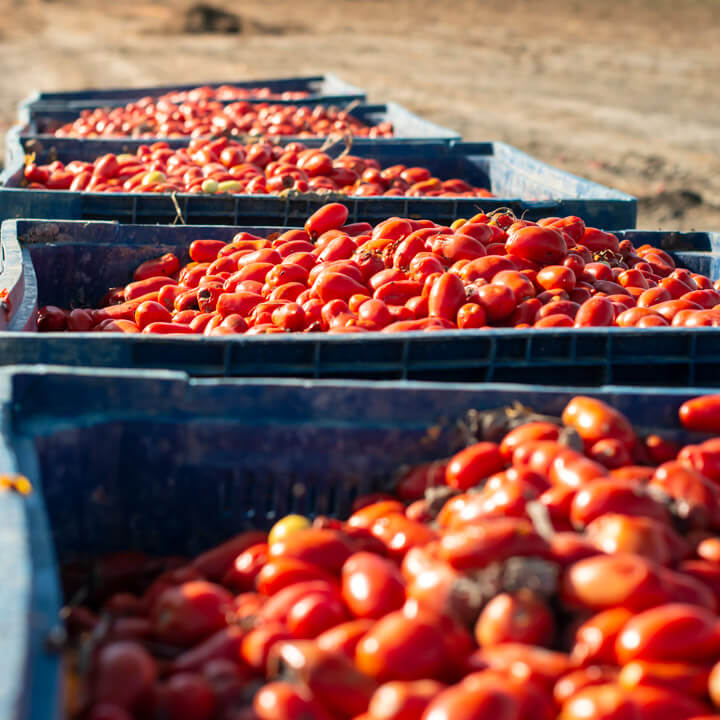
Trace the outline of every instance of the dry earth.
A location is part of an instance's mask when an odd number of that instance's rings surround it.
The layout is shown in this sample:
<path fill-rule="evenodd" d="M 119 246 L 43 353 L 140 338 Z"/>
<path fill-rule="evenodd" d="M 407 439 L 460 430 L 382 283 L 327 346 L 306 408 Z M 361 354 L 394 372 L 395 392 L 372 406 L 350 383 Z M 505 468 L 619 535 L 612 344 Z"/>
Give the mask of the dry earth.
<path fill-rule="evenodd" d="M 394 99 L 430 119 L 460 131 L 468 140 L 504 140 L 557 166 L 637 195 L 640 199 L 640 228 L 720 229 L 720 2 L 716 0 L 505 0 L 434 2 L 423 0 L 281 0 L 211 1 L 236 16 L 208 33 L 206 26 L 191 23 L 191 0 L 92 2 L 88 0 L 0 0 L 0 133 L 14 123 L 16 103 L 33 89 L 59 89 L 257 78 L 331 71 L 368 90 L 371 100 Z"/>

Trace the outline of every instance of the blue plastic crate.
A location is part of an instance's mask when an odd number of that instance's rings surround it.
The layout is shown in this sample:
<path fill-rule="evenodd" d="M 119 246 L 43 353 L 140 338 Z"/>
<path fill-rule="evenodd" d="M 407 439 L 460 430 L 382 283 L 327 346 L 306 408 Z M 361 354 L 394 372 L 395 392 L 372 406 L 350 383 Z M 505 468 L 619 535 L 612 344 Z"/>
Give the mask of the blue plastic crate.
<path fill-rule="evenodd" d="M 77 371 L 38 367 L 0 371 L 0 473 L 22 473 L 31 480 L 35 491 L 26 497 L 10 492 L 0 493 L 0 564 L 5 590 L 0 596 L 0 627 L 4 632 L 0 668 L 0 717 L 9 720 L 53 720 L 59 717 L 63 683 L 58 656 L 47 651 L 47 640 L 62 602 L 55 561 L 90 561 L 95 554 L 131 549 L 154 553 L 196 553 L 248 527 L 266 527 L 289 512 L 347 515 L 355 496 L 384 488 L 398 466 L 446 456 L 460 447 L 453 423 L 469 409 L 489 409 L 519 401 L 544 413 L 559 414 L 571 396 L 579 392 L 594 395 L 622 410 L 636 424 L 683 439 L 676 426 L 679 405 L 697 392 L 650 389 L 639 391 L 614 388 L 551 391 L 538 385 L 525 387 L 404 384 L 190 380 L 180 374 Z"/>
<path fill-rule="evenodd" d="M 87 108 L 123 105 L 137 100 L 143 97 L 158 97 L 167 93 L 188 91 L 201 86 L 210 86 L 215 88 L 225 85 L 248 89 L 257 88 L 269 88 L 276 93 L 304 91 L 309 93 L 308 97 L 300 100 L 290 101 L 272 99 L 272 101 L 285 104 L 348 103 L 355 100 L 365 101 L 366 92 L 361 88 L 349 84 L 333 74 L 328 73 L 322 75 L 267 79 L 263 80 L 198 83 L 186 85 L 149 86 L 143 87 L 105 88 L 77 91 L 49 92 L 34 92 L 18 104 L 18 114 L 21 123 L 29 123 L 36 111 L 68 109 L 78 112 Z M 254 102 L 264 101 L 249 99 Z"/>
<path fill-rule="evenodd" d="M 336 197 L 348 207 L 351 221 L 378 222 L 392 216 L 424 218 L 448 224 L 459 217 L 470 217 L 479 212 L 509 206 L 516 214 L 535 219 L 550 215 L 579 215 L 590 225 L 610 230 L 634 227 L 637 219 L 637 200 L 632 196 L 574 176 L 545 164 L 506 144 L 454 142 L 447 145 L 436 141 L 404 143 L 394 141 L 381 144 L 353 144 L 352 153 L 359 156 L 376 158 L 383 168 L 402 163 L 408 166 L 425 166 L 442 179 L 458 177 L 476 186 L 488 189 L 497 197 L 489 198 L 378 197 Z M 91 161 L 107 152 L 134 152 L 141 141 L 52 140 L 23 145 L 10 143 L 15 149 L 8 158 L 6 174 L 0 177 L 0 220 L 11 218 L 41 218 L 97 220 L 117 220 L 124 223 L 170 223 L 178 221 L 178 210 L 170 195 L 27 190 L 20 188 L 26 150 L 35 152 L 40 164 L 56 158 L 66 163 L 74 159 Z M 265 225 L 302 226 L 309 215 L 327 201 L 327 197 L 312 195 L 282 198 L 270 195 L 230 195 L 220 196 L 180 194 L 175 196 L 183 221 L 188 224 Z M 169 140 L 172 147 L 184 146 L 187 140 Z M 319 146 L 322 141 L 307 141 L 308 146 Z"/>
<path fill-rule="evenodd" d="M 180 370 L 194 376 L 349 378 L 377 380 L 403 379 L 445 382 L 532 382 L 554 385 L 661 385 L 683 387 L 720 386 L 720 333 L 714 328 L 557 328 L 476 330 L 362 335 L 294 334 L 289 335 L 218 337 L 191 336 L 177 337 L 136 335 L 0 332 L 0 364 L 48 363 L 79 366 Z M 2 244 L 13 261 L 6 264 L 7 283 L 0 274 L 0 287 L 9 287 L 20 277 L 19 258 L 23 257 L 26 285 L 13 290 L 17 299 L 8 324 L 12 330 L 33 327 L 35 305 L 55 304 L 66 306 L 95 304 L 109 287 L 127 283 L 136 264 L 171 250 L 186 259 L 186 248 L 194 238 L 211 237 L 228 240 L 241 228 L 215 227 L 126 226 L 113 223 L 53 222 L 21 220 L 2 223 Z M 681 266 L 720 279 L 720 233 L 618 232 L 638 245 L 646 242 L 671 252 Z M 252 228 L 262 235 L 275 228 Z"/>
<path fill-rule="evenodd" d="M 391 138 L 375 138 L 355 137 L 352 145 L 365 144 L 377 144 L 381 145 L 394 142 L 424 141 L 431 139 L 445 142 L 462 139 L 457 132 L 440 126 L 422 118 L 396 103 L 391 102 L 382 104 L 348 104 L 351 115 L 371 126 L 387 121 L 392 123 L 395 135 Z M 52 133 L 61 126 L 76 119 L 80 114 L 78 110 L 68 109 L 53 109 L 33 112 L 27 124 L 16 126 L 6 136 L 6 155 L 11 154 L 11 145 L 17 137 L 21 142 L 31 139 L 41 140 L 46 142 L 57 140 Z M 273 141 L 286 142 L 306 139 L 298 136 L 273 136 Z M 125 140 L 125 138 L 97 139 L 102 143 L 114 143 Z M 143 138 L 145 143 L 168 138 Z M 190 141 L 188 137 L 180 140 Z"/>

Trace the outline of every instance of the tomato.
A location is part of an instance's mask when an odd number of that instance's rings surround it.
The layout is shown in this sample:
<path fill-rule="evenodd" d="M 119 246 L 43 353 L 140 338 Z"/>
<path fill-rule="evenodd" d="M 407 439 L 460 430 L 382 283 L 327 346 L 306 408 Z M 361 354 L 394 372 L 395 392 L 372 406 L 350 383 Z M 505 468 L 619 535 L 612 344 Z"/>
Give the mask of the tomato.
<path fill-rule="evenodd" d="M 151 610 L 151 618 L 154 635 L 160 640 L 172 645 L 191 645 L 225 626 L 227 614 L 232 603 L 233 596 L 219 585 L 198 580 L 167 588 L 156 598 Z"/>
<path fill-rule="evenodd" d="M 679 411 L 679 417 L 682 424 L 687 430 L 701 432 L 720 433 L 720 395 L 706 395 L 689 400 L 682 404 Z"/>
<path fill-rule="evenodd" d="M 713 660 L 720 656 L 720 620 L 711 612 L 698 606 L 679 603 L 671 603 L 647 610 L 634 617 L 625 625 L 616 642 L 616 651 L 620 662 L 624 664 L 634 660 L 643 660 L 663 662 L 698 662 Z"/>
<path fill-rule="evenodd" d="M 440 277 L 433 283 L 428 300 L 430 315 L 452 321 L 455 321 L 459 309 L 465 302 L 466 298 L 464 286 L 462 280 L 454 274 L 446 273 Z"/>
<path fill-rule="evenodd" d="M 619 554 L 611 556 L 600 555 L 583 559 L 569 567 L 563 579 L 562 588 L 563 602 L 570 607 L 581 607 L 590 610 L 600 610 L 618 607 L 636 611 L 644 610 L 669 600 L 670 593 L 664 582 L 659 566 L 647 559 L 634 554 Z"/>
<path fill-rule="evenodd" d="M 384 516 L 378 519 L 373 525 L 371 529 L 372 534 L 383 542 L 390 557 L 400 560 L 411 548 L 424 545 L 435 539 L 436 535 L 432 528 L 408 518 L 398 513 Z"/>
<path fill-rule="evenodd" d="M 338 229 L 342 227 L 347 220 L 349 213 L 347 208 L 343 205 L 339 203 L 331 203 L 324 205 L 309 217 L 304 226 L 305 232 L 312 238 L 316 238 L 329 230 Z"/>
<path fill-rule="evenodd" d="M 589 299 L 582 303 L 575 317 L 575 327 L 605 327 L 613 325 L 615 316 L 615 310 L 612 302 L 605 297 L 596 296 Z"/>
<path fill-rule="evenodd" d="M 215 713 L 216 705 L 215 697 L 211 684 L 201 675 L 187 672 L 183 672 L 172 676 L 158 691 L 157 705 L 160 713 L 178 720 L 211 720 Z"/>
<path fill-rule="evenodd" d="M 610 554 L 617 553 L 635 553 L 647 557 L 660 565 L 668 565 L 675 562 L 688 552 L 687 544 L 680 536 L 676 535 L 669 525 L 649 517 L 610 513 L 606 513 L 598 517 L 587 525 L 586 533 L 596 547 L 603 552 Z"/>
<path fill-rule="evenodd" d="M 347 606 L 357 618 L 380 618 L 392 611 L 400 609 L 405 601 L 404 581 L 400 572 L 393 563 L 372 553 L 362 552 L 350 556 L 342 567 L 342 595 Z"/>
<path fill-rule="evenodd" d="M 315 720 L 331 720 L 332 716 L 315 700 L 307 690 L 285 682 L 273 682 L 263 686 L 255 696 L 253 702 L 253 708 L 258 720 L 298 720 L 306 717 Z"/>
<path fill-rule="evenodd" d="M 367 619 L 359 619 L 346 622 L 336 625 L 320 634 L 316 640 L 317 644 L 320 649 L 332 652 L 340 652 L 352 659 L 355 657 L 356 647 L 360 641 L 374 625 L 374 621 Z"/>
<path fill-rule="evenodd" d="M 569 672 L 572 666 L 569 657 L 563 653 L 521 643 L 506 642 L 481 649 L 474 654 L 471 663 L 481 665 L 508 675 L 515 681 L 520 681 L 527 684 L 535 684 L 550 692 L 558 679 Z"/>
<path fill-rule="evenodd" d="M 586 668 L 572 671 L 560 678 L 555 684 L 553 691 L 553 695 L 557 704 L 562 705 L 586 687 L 616 683 L 618 672 L 614 667 L 593 665 Z"/>
<path fill-rule="evenodd" d="M 341 653 L 322 650 L 312 641 L 294 641 L 280 644 L 274 651 L 269 663 L 280 670 L 283 678 L 293 680 L 295 684 L 303 686 L 335 717 L 352 717 L 366 710 L 378 684 L 371 678 L 359 671 L 348 657 Z"/>
<path fill-rule="evenodd" d="M 613 683 L 587 686 L 576 693 L 563 703 L 559 720 L 645 720 L 624 689 Z"/>
<path fill-rule="evenodd" d="M 704 697 L 707 691 L 709 674 L 709 668 L 703 666 L 680 663 L 669 663 L 634 660 L 623 666 L 618 677 L 618 683 L 627 689 L 632 689 L 640 686 L 665 688 L 689 695 Z"/>
<path fill-rule="evenodd" d="M 434 680 L 420 680 L 407 682 L 398 681 L 385 683 L 378 688 L 372 696 L 368 710 L 370 717 L 374 720 L 419 720 L 429 704 L 446 686 Z"/>
<path fill-rule="evenodd" d="M 624 415 L 600 400 L 585 396 L 576 396 L 568 404 L 563 411 L 562 418 L 564 424 L 575 429 L 584 441 L 590 445 L 600 440 L 609 438 L 616 439 L 631 448 L 636 444 L 636 437 L 631 424 Z"/>
<path fill-rule="evenodd" d="M 474 524 L 462 527 L 456 530 L 448 531 L 441 536 L 438 547 L 438 556 L 459 570 L 473 570 L 482 568 L 493 562 L 499 562 L 514 556 L 546 556 L 548 552 L 547 543 L 535 533 L 529 521 L 521 518 L 500 517 L 483 519 Z"/>
<path fill-rule="evenodd" d="M 632 486 L 623 480 L 603 479 L 597 479 L 587 487 L 580 489 L 573 499 L 570 512 L 570 518 L 574 525 L 578 527 L 586 526 L 594 520 L 607 513 L 621 513 L 626 515 L 652 518 L 660 522 L 669 522 L 669 515 L 664 505 L 658 502 L 638 488 Z"/>
<path fill-rule="evenodd" d="M 288 612 L 286 625 L 295 638 L 314 638 L 323 632 L 348 620 L 348 613 L 342 602 L 337 598 L 321 592 L 315 593 L 310 592 L 299 599 Z"/>
<path fill-rule="evenodd" d="M 593 616 L 578 627 L 575 634 L 571 655 L 575 662 L 584 666 L 599 664 L 615 665 L 619 663 L 615 649 L 615 643 L 618 636 L 629 620 L 634 616 L 630 610 L 620 607 L 603 611 Z"/>
<path fill-rule="evenodd" d="M 283 589 L 296 583 L 314 580 L 321 580 L 331 583 L 337 582 L 333 575 L 317 565 L 294 558 L 284 557 L 278 557 L 268 562 L 267 557 L 263 566 L 257 573 L 256 578 L 257 589 L 260 593 L 266 595 L 273 595 Z"/>
<path fill-rule="evenodd" d="M 267 555 L 268 547 L 266 543 L 260 543 L 251 546 L 239 554 L 225 574 L 222 581 L 223 586 L 227 587 L 237 592 L 249 591 L 255 588 L 255 582 L 258 575 L 267 561 Z"/>
<path fill-rule="evenodd" d="M 441 692 L 430 702 L 422 716 L 422 720 L 520 720 L 519 701 L 509 692 L 505 690 L 499 680 L 492 683 L 486 682 L 460 683 Z"/>
<path fill-rule="evenodd" d="M 504 468 L 505 462 L 497 444 L 488 442 L 482 442 L 475 444 L 456 454 L 450 461 L 446 470 L 446 484 L 454 489 L 465 490 L 478 484 L 483 480 Z"/>
<path fill-rule="evenodd" d="M 92 684 L 92 698 L 95 703 L 111 703 L 130 712 L 141 710 L 149 700 L 153 686 L 157 676 L 157 666 L 151 655 L 140 645 L 134 642 L 114 642 L 106 645 L 99 650 L 95 661 Z"/>
<path fill-rule="evenodd" d="M 555 263 L 563 259 L 567 251 L 567 246 L 562 233 L 549 227 L 528 226 L 511 233 L 506 244 L 507 250 L 510 255 L 519 257 L 523 259 L 547 265 Z"/>
<path fill-rule="evenodd" d="M 551 643 L 556 629 L 552 613 L 541 600 L 528 591 L 521 591 L 515 594 L 502 593 L 491 600 L 482 611 L 475 627 L 475 637 L 481 647 L 507 642 L 519 642 L 531 645 L 547 645 Z"/>
<path fill-rule="evenodd" d="M 396 611 L 383 616 L 359 642 L 356 652 L 356 665 L 363 672 L 381 682 L 396 680 L 408 681 L 442 677 L 445 669 L 451 660 L 448 656 L 443 632 L 432 615 L 420 615 L 414 618 L 409 618 L 401 611 Z"/>
<path fill-rule="evenodd" d="M 269 544 L 269 558 L 273 560 L 280 558 L 290 558 L 300 560 L 317 566 L 326 570 L 331 573 L 338 573 L 347 559 L 352 553 L 352 547 L 350 542 L 342 533 L 332 530 L 310 528 L 301 531 L 287 534 L 279 539 L 272 538 Z"/>
<path fill-rule="evenodd" d="M 193 569 L 212 581 L 219 581 L 230 568 L 237 556 L 249 548 L 260 543 L 264 543 L 267 537 L 265 532 L 253 530 L 240 533 L 226 541 L 196 556 L 191 565 Z"/>

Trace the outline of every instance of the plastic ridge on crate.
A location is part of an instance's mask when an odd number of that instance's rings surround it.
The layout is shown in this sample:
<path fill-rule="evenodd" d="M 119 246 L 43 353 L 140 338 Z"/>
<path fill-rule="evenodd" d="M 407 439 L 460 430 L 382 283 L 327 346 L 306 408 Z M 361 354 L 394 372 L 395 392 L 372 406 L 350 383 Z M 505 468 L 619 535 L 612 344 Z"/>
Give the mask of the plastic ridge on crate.
<path fill-rule="evenodd" d="M 215 88 L 225 85 L 246 89 L 259 88 L 268 88 L 276 93 L 304 91 L 310 93 L 309 97 L 298 100 L 278 100 L 274 98 L 270 101 L 284 104 L 347 103 L 354 100 L 364 101 L 366 97 L 365 90 L 345 82 L 334 74 L 328 73 L 321 75 L 224 82 L 198 83 L 187 85 L 150 86 L 142 87 L 106 88 L 77 91 L 49 92 L 33 92 L 18 104 L 18 115 L 21 123 L 29 122 L 34 111 L 58 109 L 73 109 L 80 113 L 82 109 L 126 104 L 147 96 L 156 97 L 170 93 L 188 91 L 198 87 L 209 86 Z M 252 102 L 268 101 L 265 99 L 248 98 Z"/>
<path fill-rule="evenodd" d="M 416 115 L 397 103 L 390 102 L 381 104 L 348 104 L 351 115 L 369 125 L 375 125 L 387 121 L 392 123 L 395 135 L 389 138 L 383 137 L 376 138 L 358 137 L 353 138 L 353 146 L 360 144 L 377 144 L 381 145 L 399 141 L 403 142 L 433 139 L 445 142 L 462 139 L 457 132 L 440 126 Z M 76 110 L 64 110 L 35 111 L 29 123 L 11 128 L 6 137 L 6 154 L 9 154 L 11 143 L 31 139 L 50 141 L 57 140 L 52 133 L 61 126 L 76 119 L 80 114 Z M 274 136 L 272 141 L 287 142 L 306 139 L 298 136 Z M 115 142 L 133 138 L 95 138 L 102 143 Z M 166 138 L 143 138 L 145 144 L 168 139 Z M 178 139 L 187 143 L 192 137 L 187 136 Z"/>
<path fill-rule="evenodd" d="M 331 196 L 348 206 L 351 221 L 378 222 L 392 216 L 425 218 L 447 224 L 459 217 L 471 217 L 478 212 L 509 206 L 516 214 L 535 219 L 550 215 L 579 215 L 590 225 L 610 230 L 634 227 L 637 219 L 637 202 L 634 197 L 561 171 L 503 143 L 453 142 L 447 145 L 437 141 L 408 143 L 394 141 L 383 144 L 353 144 L 352 154 L 375 158 L 384 167 L 402 163 L 409 166 L 422 165 L 442 179 L 458 177 L 494 193 L 493 198 L 361 197 Z M 265 225 L 301 226 L 312 212 L 328 201 L 328 196 L 218 195 L 178 194 L 174 199 L 168 194 L 105 193 L 29 190 L 20 187 L 26 149 L 34 151 L 40 164 L 56 158 L 66 163 L 74 159 L 91 161 L 107 152 L 135 152 L 142 140 L 114 141 L 54 139 L 23 146 L 18 142 L 10 143 L 15 149 L 9 154 L 5 174 L 0 177 L 0 220 L 11 218 L 42 218 L 89 220 L 118 220 L 124 223 L 172 223 L 181 220 L 186 224 Z M 171 147 L 183 147 L 188 140 L 168 140 Z M 319 147 L 322 140 L 306 141 L 309 147 Z"/>
<path fill-rule="evenodd" d="M 571 396 L 581 392 L 602 398 L 626 414 L 635 425 L 663 429 L 663 436 L 688 437 L 676 430 L 679 404 L 702 391 L 616 388 L 551 390 L 540 386 L 485 386 L 385 383 L 213 380 L 190 380 L 182 374 L 81 371 L 39 366 L 10 368 L 0 372 L 0 473 L 23 473 L 34 486 L 31 495 L 0 492 L 0 568 L 4 572 L 5 592 L 0 595 L 0 626 L 4 631 L 0 663 L 0 717 L 9 720 L 54 720 L 60 717 L 63 682 L 58 655 L 48 651 L 48 635 L 56 625 L 61 598 L 55 554 L 62 560 L 89 561 L 92 555 L 131 548 L 151 553 L 196 553 L 247 527 L 266 527 L 287 513 L 346 515 L 356 496 L 386 487 L 398 466 L 446 456 L 461 447 L 454 422 L 472 408 L 482 410 L 520 402 L 541 412 L 558 415 Z"/>
<path fill-rule="evenodd" d="M 486 382 L 534 382 L 552 385 L 579 384 L 594 386 L 609 384 L 720 387 L 720 333 L 714 328 L 672 328 L 582 328 L 465 330 L 418 333 L 355 335 L 304 334 L 229 337 L 124 335 L 97 333 L 0 333 L 0 363 L 4 365 L 41 362 L 77 366 L 180 370 L 194 376 L 284 377 Z M 172 250 L 185 260 L 189 242 L 202 236 L 228 240 L 242 227 L 130 226 L 113 223 L 54 222 L 22 220 L 3 222 L 1 239 L 16 267 L 6 266 L 10 277 L 19 278 L 20 238 L 27 286 L 14 292 L 24 300 L 11 311 L 10 327 L 20 329 L 34 326 L 34 305 L 91 306 L 111 287 L 126 283 L 139 262 Z M 720 233 L 643 232 L 634 230 L 617 233 L 638 245 L 646 242 L 671 252 L 679 264 L 717 279 L 720 275 Z M 245 228 L 264 236 L 276 228 Z"/>

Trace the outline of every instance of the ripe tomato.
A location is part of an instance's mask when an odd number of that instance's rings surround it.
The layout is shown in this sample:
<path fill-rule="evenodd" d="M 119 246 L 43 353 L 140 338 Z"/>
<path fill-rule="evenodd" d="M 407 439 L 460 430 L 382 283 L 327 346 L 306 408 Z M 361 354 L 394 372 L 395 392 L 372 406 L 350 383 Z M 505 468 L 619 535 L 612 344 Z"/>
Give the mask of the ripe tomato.
<path fill-rule="evenodd" d="M 480 647 L 509 642 L 517 642 L 532 645 L 547 645 L 551 643 L 555 632 L 555 625 L 552 613 L 540 599 L 528 591 L 521 591 L 514 594 L 502 593 L 491 600 L 482 611 L 475 627 L 475 636 Z"/>
<path fill-rule="evenodd" d="M 446 469 L 446 482 L 448 486 L 460 490 L 466 490 L 478 484 L 483 480 L 504 468 L 505 462 L 497 444 L 488 442 L 482 442 L 471 446 L 453 456 Z"/>
<path fill-rule="evenodd" d="M 393 611 L 401 608 L 405 601 L 404 581 L 396 565 L 388 560 L 368 552 L 361 552 L 350 556 L 342 567 L 342 595 L 347 606 L 357 618 L 373 618 L 378 619 Z"/>

